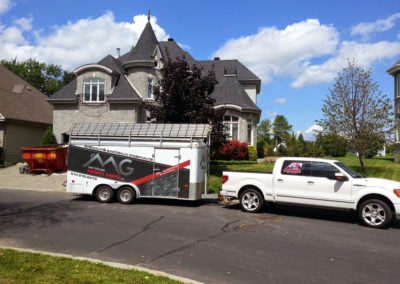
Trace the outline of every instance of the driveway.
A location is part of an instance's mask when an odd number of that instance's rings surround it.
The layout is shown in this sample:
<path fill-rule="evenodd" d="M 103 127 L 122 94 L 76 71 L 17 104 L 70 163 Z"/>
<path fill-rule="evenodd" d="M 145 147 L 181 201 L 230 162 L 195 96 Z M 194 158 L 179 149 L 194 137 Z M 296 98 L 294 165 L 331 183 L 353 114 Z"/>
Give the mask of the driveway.
<path fill-rule="evenodd" d="M 259 214 L 248 214 L 241 212 L 237 205 L 223 206 L 213 203 L 195 203 L 164 200 L 142 200 L 136 204 L 123 206 L 117 203 L 101 204 L 89 198 L 75 197 L 68 193 L 4 190 L 0 191 L 0 245 L 34 249 L 100 259 L 145 267 L 208 283 L 341 283 L 398 283 L 400 276 L 400 226 L 397 222 L 388 230 L 375 230 L 358 225 L 354 215 L 346 212 L 334 212 L 325 210 L 279 206 L 272 207 Z"/>

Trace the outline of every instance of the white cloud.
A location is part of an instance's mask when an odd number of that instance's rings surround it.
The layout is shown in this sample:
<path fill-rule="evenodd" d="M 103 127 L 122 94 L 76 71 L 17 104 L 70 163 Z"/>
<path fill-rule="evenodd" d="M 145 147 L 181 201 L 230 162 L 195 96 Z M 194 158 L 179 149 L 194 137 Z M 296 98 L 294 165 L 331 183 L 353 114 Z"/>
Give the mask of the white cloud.
<path fill-rule="evenodd" d="M 272 102 L 275 104 L 281 104 L 279 105 L 285 104 L 287 103 L 287 99 L 285 98 L 280 98 L 276 99 Z"/>
<path fill-rule="evenodd" d="M 275 27 L 266 27 L 259 29 L 257 34 L 230 40 L 213 55 L 226 59 L 238 59 L 259 76 L 260 76 L 265 83 L 271 81 L 273 75 L 281 76 L 294 73 L 299 73 L 304 62 L 316 57 L 333 54 L 339 41 L 339 35 L 335 28 L 329 25 L 321 25 L 317 19 L 309 19 L 307 20 L 289 25 L 284 29 L 280 30 Z"/>
<path fill-rule="evenodd" d="M 376 20 L 378 21 L 373 22 L 365 23 L 367 22 L 360 23 L 353 27 L 351 33 L 351 35 L 361 35 L 364 39 L 368 39 L 369 34 L 373 33 L 386 31 L 390 29 L 394 26 L 397 19 L 400 19 L 400 13 L 396 13 L 384 19 Z"/>
<path fill-rule="evenodd" d="M 303 87 L 307 85 L 315 84 L 323 82 L 331 82 L 336 77 L 337 73 L 347 66 L 347 60 L 355 59 L 357 64 L 361 67 L 366 68 L 370 67 L 375 62 L 388 58 L 392 58 L 400 54 L 400 42 L 390 42 L 384 41 L 373 43 L 360 43 L 353 41 L 343 41 L 340 46 L 337 55 L 319 65 L 312 65 L 308 62 L 303 63 L 303 71 L 297 77 L 291 86 L 296 88 Z"/>
<path fill-rule="evenodd" d="M 309 85 L 323 83 L 330 83 L 335 77 L 347 64 L 347 60 L 355 59 L 358 65 L 364 68 L 371 67 L 375 62 L 385 59 L 391 59 L 400 54 L 400 41 L 384 41 L 369 43 L 358 41 L 340 41 L 338 31 L 331 25 L 324 25 L 315 19 L 309 19 L 288 26 L 281 30 L 274 27 L 263 27 L 256 34 L 229 40 L 213 55 L 226 59 L 237 58 L 262 79 L 264 84 L 271 82 L 274 76 L 288 76 L 293 78 L 292 87 L 299 88 Z M 373 23 L 363 23 L 353 29 L 353 33 L 368 34 L 367 32 L 382 31 L 391 27 L 396 19 L 400 17 L 400 13 L 391 16 L 386 19 L 377 21 Z"/>
<path fill-rule="evenodd" d="M 10 9 L 13 5 L 13 3 L 9 0 L 0 0 L 0 14 L 4 13 Z"/>
<path fill-rule="evenodd" d="M 2 54 L 2 58 L 9 59 L 17 57 L 20 60 L 25 60 L 31 57 L 43 62 L 59 64 L 65 69 L 71 70 L 79 66 L 84 64 L 97 62 L 108 54 L 116 55 L 116 48 L 121 48 L 121 54 L 128 52 L 132 46 L 136 43 L 147 22 L 147 15 L 139 15 L 134 17 L 132 23 L 128 22 L 116 22 L 112 12 L 108 12 L 97 18 L 93 18 L 82 19 L 75 22 L 70 22 L 65 25 L 54 27 L 54 32 L 44 36 L 43 32 L 33 31 L 35 38 L 35 44 L 30 44 L 24 39 L 22 32 L 27 31 L 32 22 L 32 19 L 20 19 L 15 21 L 15 26 L 0 30 L 0 54 Z M 166 32 L 157 23 L 157 18 L 152 16 L 151 21 L 156 37 L 160 40 L 167 40 L 168 36 Z M 13 27 L 15 34 L 15 39 L 4 32 Z"/>
<path fill-rule="evenodd" d="M 279 114 L 276 112 L 266 111 L 265 114 L 267 117 L 271 117 L 274 118 Z"/>
<path fill-rule="evenodd" d="M 320 132 L 324 129 L 319 125 L 315 124 L 311 126 L 306 130 L 305 129 L 305 133 L 308 134 L 316 132 Z"/>
<path fill-rule="evenodd" d="M 32 29 L 32 26 L 33 18 L 27 18 L 24 17 L 14 20 L 14 24 L 19 27 L 22 31 L 28 31 Z"/>

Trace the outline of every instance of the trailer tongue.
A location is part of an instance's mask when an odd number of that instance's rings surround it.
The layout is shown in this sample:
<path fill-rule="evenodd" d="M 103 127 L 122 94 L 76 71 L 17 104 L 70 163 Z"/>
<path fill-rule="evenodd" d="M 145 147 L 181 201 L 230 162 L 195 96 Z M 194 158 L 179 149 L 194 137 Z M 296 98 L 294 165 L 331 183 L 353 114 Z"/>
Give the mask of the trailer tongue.
<path fill-rule="evenodd" d="M 137 198 L 168 198 L 190 200 L 196 200 L 201 199 L 201 193 L 207 193 L 208 182 L 209 154 L 208 142 L 210 135 L 210 126 L 205 124 L 95 124 L 85 123 L 75 125 L 70 134 L 70 144 L 68 157 L 67 192 L 95 195 L 100 202 L 110 202 L 116 194 L 119 203 L 131 203 Z"/>

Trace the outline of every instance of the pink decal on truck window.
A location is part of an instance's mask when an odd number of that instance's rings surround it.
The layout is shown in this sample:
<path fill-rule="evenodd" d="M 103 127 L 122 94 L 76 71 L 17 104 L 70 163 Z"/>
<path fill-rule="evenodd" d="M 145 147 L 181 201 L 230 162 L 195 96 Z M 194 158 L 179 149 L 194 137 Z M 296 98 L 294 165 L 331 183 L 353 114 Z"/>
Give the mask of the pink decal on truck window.
<path fill-rule="evenodd" d="M 295 174 L 301 174 L 302 167 L 302 163 L 296 162 L 291 162 L 283 171 L 284 173 Z"/>

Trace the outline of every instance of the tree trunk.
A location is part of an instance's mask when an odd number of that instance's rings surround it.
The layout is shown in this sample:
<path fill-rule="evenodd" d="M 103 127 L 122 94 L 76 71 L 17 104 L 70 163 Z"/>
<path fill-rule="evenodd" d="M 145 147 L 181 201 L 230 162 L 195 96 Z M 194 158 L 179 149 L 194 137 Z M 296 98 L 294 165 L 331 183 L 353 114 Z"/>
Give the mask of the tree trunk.
<path fill-rule="evenodd" d="M 360 164 L 361 168 L 361 170 L 364 174 L 365 170 L 365 167 L 363 157 L 363 155 L 359 153 L 358 157 L 359 157 Z"/>

